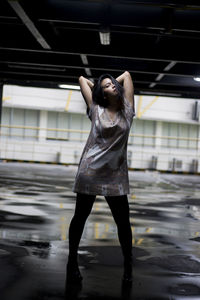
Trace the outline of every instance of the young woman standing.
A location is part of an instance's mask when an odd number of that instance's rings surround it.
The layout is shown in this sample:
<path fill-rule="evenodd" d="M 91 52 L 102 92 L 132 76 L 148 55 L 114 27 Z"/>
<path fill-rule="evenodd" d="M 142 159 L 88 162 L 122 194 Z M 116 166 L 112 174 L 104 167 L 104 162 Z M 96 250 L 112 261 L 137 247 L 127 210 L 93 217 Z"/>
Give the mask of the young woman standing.
<path fill-rule="evenodd" d="M 69 254 L 67 268 L 67 282 L 80 282 L 82 279 L 78 266 L 77 256 L 79 243 L 81 238 L 85 223 L 91 211 L 96 195 L 103 195 L 108 203 L 117 226 L 119 239 L 124 259 L 124 268 L 123 281 L 128 282 L 132 282 L 132 235 L 129 217 L 129 207 L 127 195 L 129 192 L 129 183 L 127 161 L 127 145 L 129 133 L 135 112 L 134 105 L 134 92 L 133 83 L 129 72 L 125 71 L 124 73 L 115 79 L 110 74 L 105 74 L 100 77 L 95 85 L 89 80 L 81 76 L 79 80 L 82 94 L 87 106 L 87 113 L 92 123 L 90 133 L 81 157 L 73 189 L 77 194 L 75 213 L 71 221 L 69 231 Z"/>

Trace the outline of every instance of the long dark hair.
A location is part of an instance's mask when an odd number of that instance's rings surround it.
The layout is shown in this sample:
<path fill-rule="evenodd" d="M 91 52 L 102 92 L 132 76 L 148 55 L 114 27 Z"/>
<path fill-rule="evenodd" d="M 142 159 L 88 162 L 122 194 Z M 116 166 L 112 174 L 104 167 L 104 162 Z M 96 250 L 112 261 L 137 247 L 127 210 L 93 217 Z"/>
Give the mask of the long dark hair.
<path fill-rule="evenodd" d="M 123 94 L 124 96 L 124 89 L 114 77 L 109 74 L 104 74 L 99 77 L 92 90 L 92 94 L 93 102 L 103 107 L 108 107 L 109 103 L 105 98 L 104 100 L 104 92 L 102 86 L 101 88 L 101 83 L 103 79 L 108 78 L 110 78 L 116 89 L 118 93 L 118 99 L 120 103 L 120 109 L 121 111 L 124 107 Z"/>

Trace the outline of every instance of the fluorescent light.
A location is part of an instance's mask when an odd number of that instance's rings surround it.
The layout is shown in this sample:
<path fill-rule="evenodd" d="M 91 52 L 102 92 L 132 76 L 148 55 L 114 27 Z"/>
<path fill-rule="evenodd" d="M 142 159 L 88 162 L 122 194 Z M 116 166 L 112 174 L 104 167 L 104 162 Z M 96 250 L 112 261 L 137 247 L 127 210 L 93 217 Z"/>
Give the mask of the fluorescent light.
<path fill-rule="evenodd" d="M 57 85 L 61 88 L 66 89 L 76 90 L 80 90 L 80 86 L 72 85 L 62 84 Z"/>
<path fill-rule="evenodd" d="M 166 74 L 159 74 L 156 78 L 155 80 L 158 81 L 162 79 L 165 75 Z"/>
<path fill-rule="evenodd" d="M 173 69 L 174 64 L 175 66 L 177 62 L 175 61 L 173 61 L 169 63 L 164 69 L 164 71 L 169 71 L 172 67 Z"/>
<path fill-rule="evenodd" d="M 200 82 L 200 77 L 196 77 L 192 79 L 195 79 L 193 80 Z"/>
<path fill-rule="evenodd" d="M 143 91 L 141 90 L 139 94 L 141 95 L 144 94 L 151 95 L 149 94 L 156 96 L 156 95 L 165 96 L 172 96 L 179 97 L 183 95 L 180 94 L 163 92 L 159 92 L 151 91 L 153 92 L 149 91 Z"/>
<path fill-rule="evenodd" d="M 51 49 L 50 45 L 48 45 L 48 44 L 44 38 L 37 29 L 34 24 L 28 16 L 22 7 L 18 2 L 19 1 L 8 0 L 8 2 L 18 16 L 22 21 L 24 25 L 25 25 L 35 38 L 40 45 L 45 49 Z"/>
<path fill-rule="evenodd" d="M 88 65 L 88 60 L 86 55 L 84 54 L 80 54 L 82 62 L 84 65 Z"/>
<path fill-rule="evenodd" d="M 88 76 L 92 76 L 92 74 L 90 68 L 85 68 L 85 71 Z"/>
<path fill-rule="evenodd" d="M 148 86 L 151 88 L 155 86 L 156 84 L 157 83 L 152 83 Z"/>
<path fill-rule="evenodd" d="M 103 32 L 99 32 L 100 36 L 100 41 L 102 45 L 109 45 L 110 43 L 110 32 L 108 31 L 101 31 Z"/>

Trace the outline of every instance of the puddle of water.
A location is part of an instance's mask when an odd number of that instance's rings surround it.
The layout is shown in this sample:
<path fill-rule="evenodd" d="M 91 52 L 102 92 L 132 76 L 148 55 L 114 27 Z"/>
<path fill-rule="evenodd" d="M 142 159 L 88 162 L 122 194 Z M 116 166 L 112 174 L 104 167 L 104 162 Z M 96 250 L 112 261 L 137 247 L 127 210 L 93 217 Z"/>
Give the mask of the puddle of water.
<path fill-rule="evenodd" d="M 174 298 L 183 295 L 196 296 L 200 279 L 200 269 L 199 265 L 200 255 L 200 232 L 199 228 L 200 212 L 200 197 L 199 184 L 195 177 L 190 176 L 188 181 L 183 177 L 171 175 L 150 174 L 138 173 L 130 176 L 131 193 L 129 196 L 131 224 L 133 236 L 132 240 L 135 263 L 136 282 L 138 286 L 136 296 L 141 295 L 141 290 L 150 289 L 152 293 L 151 282 L 157 281 L 160 285 L 160 290 L 166 291 L 166 299 L 171 294 Z M 3 244 L 10 242 L 21 249 L 25 249 L 29 256 L 48 261 L 53 256 L 60 252 L 67 254 L 68 232 L 70 222 L 74 212 L 75 202 L 75 195 L 71 190 L 72 179 L 68 173 L 65 181 L 63 173 L 68 171 L 63 168 L 52 168 L 51 179 L 48 178 L 48 167 L 43 170 L 34 168 L 34 174 L 29 170 L 28 174 L 30 181 L 20 178 L 20 174 L 15 170 L 15 178 L 0 178 L 0 235 L 2 243 L 0 247 L 4 257 L 9 248 L 3 248 Z M 92 212 L 88 219 L 82 238 L 80 246 L 82 250 L 81 256 L 84 262 L 89 265 L 98 267 L 111 264 L 120 266 L 122 261 L 116 258 L 121 256 L 116 226 L 104 197 L 97 196 Z M 187 284 L 181 279 L 194 275 L 197 281 L 194 285 L 191 281 Z M 65 248 L 53 247 L 56 243 L 63 243 Z M 62 180 L 59 185 L 59 170 L 61 170 Z M 144 280 L 143 287 L 139 286 L 140 280 Z M 54 176 L 57 181 L 52 185 Z M 168 281 L 171 275 L 173 282 Z M 113 252 L 113 260 L 109 259 Z M 194 184 L 192 189 L 192 182 L 194 177 Z"/>

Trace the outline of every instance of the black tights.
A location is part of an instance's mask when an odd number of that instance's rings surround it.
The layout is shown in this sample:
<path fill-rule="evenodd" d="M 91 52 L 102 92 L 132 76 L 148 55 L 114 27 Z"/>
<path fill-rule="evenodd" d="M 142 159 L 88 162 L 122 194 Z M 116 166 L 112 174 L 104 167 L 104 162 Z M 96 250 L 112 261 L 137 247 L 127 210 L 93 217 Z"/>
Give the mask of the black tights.
<path fill-rule="evenodd" d="M 117 226 L 118 231 L 118 235 L 122 250 L 123 255 L 125 260 L 130 260 L 132 255 L 132 233 L 129 218 L 129 207 L 127 195 L 121 196 L 105 196 L 107 202 L 111 210 L 112 214 Z M 84 194 L 77 193 L 77 196 L 75 212 L 70 224 L 69 231 L 69 259 L 77 261 L 77 256 L 78 248 L 83 231 L 85 223 L 92 209 L 93 204 L 95 200 L 96 196 Z"/>

